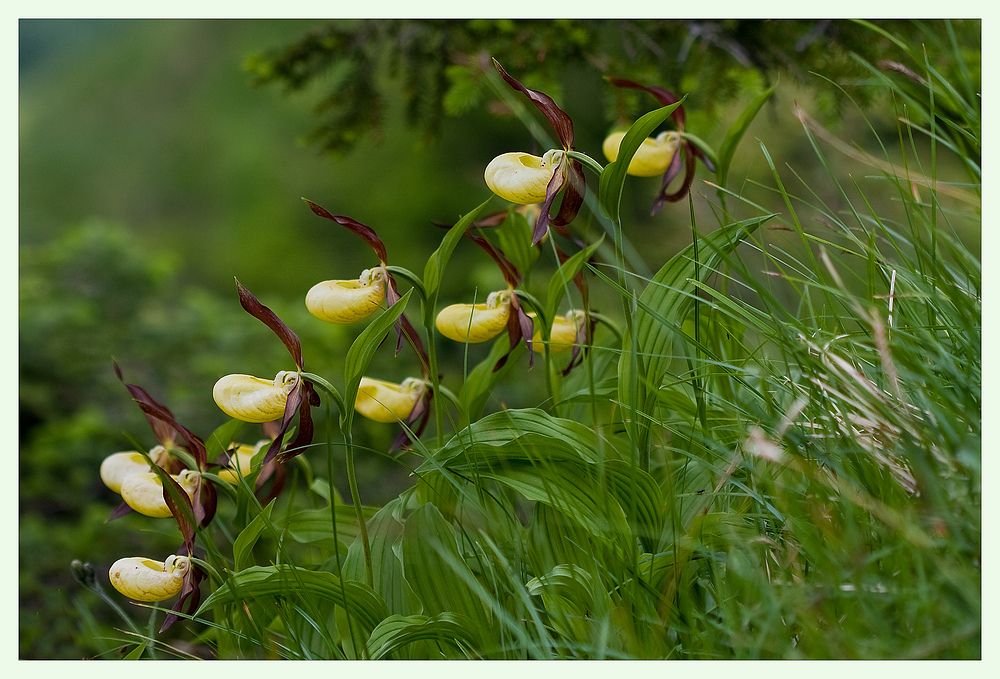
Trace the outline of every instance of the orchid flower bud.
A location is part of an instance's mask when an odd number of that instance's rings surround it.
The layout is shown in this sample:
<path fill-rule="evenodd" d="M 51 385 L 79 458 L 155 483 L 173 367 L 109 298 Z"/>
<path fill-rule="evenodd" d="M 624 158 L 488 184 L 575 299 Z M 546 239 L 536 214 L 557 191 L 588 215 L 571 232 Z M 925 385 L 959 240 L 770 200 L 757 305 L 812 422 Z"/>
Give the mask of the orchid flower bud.
<path fill-rule="evenodd" d="M 121 495 L 126 504 L 138 513 L 154 518 L 166 518 L 172 515 L 171 511 L 163 497 L 163 486 L 160 478 L 155 472 L 134 473 L 126 477 L 121 485 Z M 199 476 L 191 470 L 182 470 L 179 475 L 170 475 L 192 499 L 199 482 Z"/>
<path fill-rule="evenodd" d="M 355 410 L 363 416 L 377 422 L 386 423 L 405 422 L 426 390 L 426 381 L 415 378 L 408 378 L 399 384 L 362 376 L 355 402 Z"/>
<path fill-rule="evenodd" d="M 289 393 L 298 384 L 299 376 L 294 371 L 280 371 L 273 381 L 242 374 L 230 374 L 219 379 L 213 389 L 213 398 L 220 409 L 234 419 L 252 423 L 264 423 L 282 418 Z"/>
<path fill-rule="evenodd" d="M 218 475 L 220 479 L 234 485 L 238 483 L 239 476 L 247 476 L 252 470 L 252 459 L 260 449 L 271 442 L 266 439 L 262 439 L 253 445 L 245 444 L 237 444 L 236 449 L 232 452 L 227 467 L 219 471 Z"/>
<path fill-rule="evenodd" d="M 458 342 L 477 343 L 489 340 L 497 336 L 506 328 L 510 314 L 512 290 L 505 290 L 490 293 L 485 304 L 453 304 L 441 310 L 436 319 L 435 324 L 439 332 L 446 337 Z"/>
<path fill-rule="evenodd" d="M 553 320 L 550 335 L 548 341 L 548 350 L 550 354 L 561 353 L 572 349 L 577 340 L 578 332 L 581 324 L 585 322 L 585 313 L 581 310 L 568 310 L 565 315 L 556 315 Z M 532 339 L 532 350 L 540 354 L 544 352 L 543 339 L 541 335 L 541 328 L 536 326 L 537 328 Z M 534 319 L 536 314 L 529 312 L 528 316 Z"/>
<path fill-rule="evenodd" d="M 680 144 L 680 135 L 673 131 L 666 131 L 654 138 L 646 137 L 630 161 L 627 174 L 642 177 L 651 177 L 663 175 L 667 170 Z M 603 151 L 608 160 L 612 162 L 616 160 L 625 132 L 613 132 L 603 141 Z"/>
<path fill-rule="evenodd" d="M 317 318 L 331 323 L 344 324 L 360 321 L 369 316 L 381 306 L 386 294 L 386 273 L 383 267 L 364 270 L 357 280 L 330 280 L 321 282 L 313 286 L 306 295 L 305 304 L 310 313 Z"/>
<path fill-rule="evenodd" d="M 177 595 L 183 587 L 184 579 L 191 566 L 189 557 L 170 555 L 163 563 L 142 557 L 134 557 L 119 559 L 109 568 L 109 578 L 112 585 L 117 591 L 133 600 L 144 602 L 157 602 Z"/>
<path fill-rule="evenodd" d="M 496 157 L 488 165 L 484 174 L 485 182 L 493 193 L 511 202 L 519 204 L 535 204 L 544 202 L 548 185 L 564 156 L 564 151 L 557 149 L 547 151 L 542 157 L 520 152 L 509 152 Z"/>

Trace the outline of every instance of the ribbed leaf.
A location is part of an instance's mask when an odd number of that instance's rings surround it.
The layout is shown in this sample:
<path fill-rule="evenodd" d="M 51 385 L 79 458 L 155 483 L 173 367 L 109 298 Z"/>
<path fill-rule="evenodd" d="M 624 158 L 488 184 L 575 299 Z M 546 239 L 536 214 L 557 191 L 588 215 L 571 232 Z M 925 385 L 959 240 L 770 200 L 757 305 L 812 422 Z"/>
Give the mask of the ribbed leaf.
<path fill-rule="evenodd" d="M 455 530 L 432 504 L 424 504 L 405 520 L 401 550 L 405 578 L 423 605 L 423 614 L 434 615 L 446 612 L 458 613 L 468 617 L 475 624 L 469 626 L 470 630 L 488 624 L 487 612 L 472 586 L 475 576 L 467 566 L 458 548 Z"/>
<path fill-rule="evenodd" d="M 468 622 L 451 613 L 442 613 L 432 617 L 420 615 L 407 616 L 393 615 L 387 618 L 374 629 L 368 642 L 371 659 L 381 659 L 397 656 L 399 651 L 407 646 L 420 641 L 430 641 L 440 646 L 453 647 L 461 651 L 463 646 L 470 647 L 474 645 L 475 640 L 468 630 Z M 457 657 L 469 658 L 474 657 L 461 652 Z"/>
<path fill-rule="evenodd" d="M 634 337 L 626 337 L 623 342 L 623 349 L 619 364 L 619 398 L 622 404 L 626 428 L 632 441 L 643 446 L 649 425 L 647 416 L 651 414 L 653 396 L 661 383 L 670 361 L 669 345 L 677 333 L 693 302 L 691 284 L 695 277 L 696 266 L 692 244 L 673 257 L 656 273 L 640 296 L 634 320 Z M 722 227 L 700 239 L 700 280 L 704 281 L 715 271 L 720 262 L 763 223 L 772 218 L 773 214 L 744 220 Z"/>
<path fill-rule="evenodd" d="M 367 635 L 388 615 L 385 604 L 378 595 L 364 584 L 357 582 L 342 583 L 335 574 L 323 571 L 313 571 L 285 564 L 266 566 L 255 566 L 232 574 L 227 582 L 214 592 L 201 604 L 195 618 L 220 605 L 263 599 L 298 597 L 306 601 L 322 601 L 349 608 L 358 623 L 364 627 Z"/>
<path fill-rule="evenodd" d="M 420 604 L 403 574 L 402 564 L 397 553 L 402 540 L 404 523 L 397 517 L 402 513 L 403 501 L 397 498 L 372 515 L 367 522 L 372 560 L 373 581 L 375 590 L 384 599 L 390 613 L 403 615 L 415 613 L 420 610 Z M 343 567 L 345 576 L 350 579 L 362 580 L 366 577 L 363 550 L 360 540 L 355 540 L 351 545 Z"/>
<path fill-rule="evenodd" d="M 773 85 L 753 99 L 727 131 L 725 138 L 719 150 L 716 174 L 720 186 L 725 186 L 732 159 L 737 146 L 757 114 L 776 89 Z"/>
<path fill-rule="evenodd" d="M 437 294 L 446 266 L 452 255 L 455 248 L 464 235 L 470 225 L 489 202 L 491 198 L 483 202 L 471 211 L 463 216 L 447 233 L 442 240 L 438 248 L 428 257 L 423 274 L 423 283 L 428 299 L 433 300 Z"/>
<path fill-rule="evenodd" d="M 309 543 L 333 539 L 330 511 L 329 506 L 315 509 L 304 510 L 294 514 L 289 518 L 285 527 L 290 537 L 297 542 L 304 543 Z M 353 506 L 339 504 L 335 507 L 337 524 L 337 536 L 345 545 L 350 543 L 360 532 L 355 511 Z M 362 511 L 366 518 L 374 515 L 377 509 L 363 506 Z"/>
<path fill-rule="evenodd" d="M 631 160 L 645 139 L 681 105 L 683 99 L 678 102 L 647 113 L 641 117 L 631 126 L 622 140 L 616 161 L 609 163 L 601 173 L 599 184 L 599 203 L 615 223 L 620 222 L 620 204 L 626 176 Z"/>
<path fill-rule="evenodd" d="M 274 505 L 273 499 L 240 533 L 234 541 L 233 548 L 235 570 L 241 570 L 249 565 L 251 561 L 250 557 L 254 546 L 265 528 L 270 521 L 270 515 Z"/>

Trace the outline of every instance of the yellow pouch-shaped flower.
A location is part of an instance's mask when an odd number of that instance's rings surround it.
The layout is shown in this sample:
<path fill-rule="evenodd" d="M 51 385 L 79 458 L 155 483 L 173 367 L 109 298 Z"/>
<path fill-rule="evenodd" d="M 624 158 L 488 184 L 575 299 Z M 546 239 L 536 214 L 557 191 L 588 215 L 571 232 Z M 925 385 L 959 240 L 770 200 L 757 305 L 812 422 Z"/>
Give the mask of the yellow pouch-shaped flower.
<path fill-rule="evenodd" d="M 120 493 L 121 485 L 125 478 L 131 474 L 148 472 L 151 468 L 145 457 L 137 451 L 124 451 L 111 454 L 102 461 L 100 468 L 100 477 L 103 483 L 113 492 Z M 150 450 L 149 454 L 155 463 L 162 464 L 161 459 L 166 453 L 166 448 L 158 445 Z"/>
<path fill-rule="evenodd" d="M 399 384 L 362 376 L 355 402 L 355 410 L 363 416 L 374 421 L 384 423 L 393 423 L 406 420 L 425 391 L 426 383 L 422 380 L 410 377 Z"/>
<path fill-rule="evenodd" d="M 305 305 L 312 315 L 327 322 L 343 324 L 356 322 L 368 317 L 380 307 L 385 297 L 385 271 L 381 268 L 364 270 L 357 280 L 331 280 L 318 283 L 309 290 L 305 299 Z"/>
<path fill-rule="evenodd" d="M 159 476 L 154 472 L 146 472 L 128 475 L 123 481 L 121 487 L 121 495 L 126 504 L 138 513 L 154 518 L 166 518 L 172 515 L 170 510 L 163 498 L 163 487 Z M 198 484 L 198 476 L 189 470 L 184 470 L 180 474 L 171 476 L 191 498 Z"/>
<path fill-rule="evenodd" d="M 541 157 L 521 152 L 509 152 L 496 157 L 489 163 L 484 173 L 485 182 L 493 193 L 511 202 L 519 204 L 532 204 L 545 202 L 547 187 L 565 153 L 561 150 L 555 149 L 547 152 Z"/>
<path fill-rule="evenodd" d="M 460 342 L 477 343 L 489 340 L 497 336 L 506 328 L 510 313 L 510 300 L 511 290 L 494 292 L 489 295 L 485 304 L 455 304 L 442 309 L 437 316 L 435 324 L 439 332 L 447 338 Z"/>
<path fill-rule="evenodd" d="M 663 132 L 655 138 L 647 137 L 642 143 L 630 162 L 627 172 L 630 175 L 642 177 L 652 177 L 665 174 L 680 144 L 680 136 L 675 132 Z M 607 159 L 612 162 L 617 159 L 621 143 L 626 132 L 613 132 L 603 141 L 603 151 Z"/>
<path fill-rule="evenodd" d="M 291 371 L 280 371 L 273 381 L 242 374 L 227 375 L 219 379 L 213 389 L 213 398 L 220 409 L 232 418 L 251 423 L 262 423 L 280 419 L 283 415 L 288 395 L 298 382 L 298 375 Z"/>
<path fill-rule="evenodd" d="M 143 557 L 130 557 L 117 560 L 109 570 L 109 578 L 112 585 L 117 591 L 133 600 L 145 602 L 157 602 L 177 595 L 182 590 L 184 578 L 190 567 L 190 557 L 170 555 L 163 563 Z"/>
<path fill-rule="evenodd" d="M 271 442 L 266 439 L 262 439 L 253 445 L 245 444 L 237 444 L 236 450 L 232 452 L 227 467 L 219 471 L 218 475 L 220 479 L 234 485 L 238 483 L 239 476 L 247 476 L 251 471 L 251 461 L 255 454 L 264 446 Z"/>
<path fill-rule="evenodd" d="M 550 336 L 548 342 L 549 354 L 555 354 L 571 350 L 575 343 L 580 325 L 586 319 L 583 310 L 570 310 L 564 315 L 556 315 L 553 321 Z M 536 329 L 532 341 L 532 350 L 537 353 L 544 353 L 544 346 L 540 327 L 536 325 Z M 537 315 L 531 312 L 527 314 L 534 319 Z"/>

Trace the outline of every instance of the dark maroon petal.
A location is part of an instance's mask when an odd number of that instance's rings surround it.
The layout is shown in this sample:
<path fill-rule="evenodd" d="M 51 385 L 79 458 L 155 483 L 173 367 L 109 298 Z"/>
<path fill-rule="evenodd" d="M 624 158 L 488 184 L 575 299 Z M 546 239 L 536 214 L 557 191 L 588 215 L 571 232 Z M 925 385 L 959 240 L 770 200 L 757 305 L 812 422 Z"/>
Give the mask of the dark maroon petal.
<path fill-rule="evenodd" d="M 429 358 L 419 334 L 405 314 L 401 314 L 394 325 L 397 333 L 397 340 L 395 352 L 397 356 L 401 350 L 404 336 L 420 360 L 424 376 L 429 374 Z M 401 297 L 398 291 L 394 277 L 389 274 L 386 295 L 387 307 L 393 306 Z"/>
<path fill-rule="evenodd" d="M 197 524 L 203 527 L 208 525 L 215 516 L 217 505 L 217 491 L 211 483 L 205 482 L 200 482 L 193 498 L 193 506 L 194 516 Z"/>
<path fill-rule="evenodd" d="M 501 76 L 512 88 L 525 94 L 538 110 L 548 119 L 564 149 L 568 149 L 572 147 L 574 139 L 573 123 L 570 117 L 545 93 L 528 88 L 507 73 L 497 60 L 493 58 L 493 64 Z"/>
<path fill-rule="evenodd" d="M 701 160 L 708 170 L 714 173 L 716 170 L 716 166 L 711 160 L 698 146 L 691 144 L 691 149 L 697 158 Z"/>
<path fill-rule="evenodd" d="M 486 252 L 494 261 L 500 269 L 505 280 L 510 287 L 516 287 L 520 284 L 521 274 L 514 264 L 496 247 L 485 238 L 468 230 L 465 235 L 473 242 Z"/>
<path fill-rule="evenodd" d="M 387 261 L 387 252 L 383 242 L 372 228 L 357 221 L 350 217 L 342 215 L 334 215 L 321 206 L 307 199 L 303 198 L 312 211 L 320 217 L 333 221 L 354 233 L 364 240 L 372 249 L 381 263 L 385 265 Z"/>
<path fill-rule="evenodd" d="M 573 160 L 569 167 L 569 179 L 558 214 L 552 220 L 552 224 L 556 226 L 564 226 L 570 223 L 577 215 L 584 201 L 584 196 L 586 189 L 586 183 L 582 163 Z"/>
<path fill-rule="evenodd" d="M 547 186 L 545 199 L 540 208 L 540 211 L 535 224 L 532 236 L 532 245 L 537 245 L 544 237 L 549 225 L 550 213 L 551 207 L 556 197 L 563 187 L 566 180 L 566 175 L 561 169 L 562 161 L 555 171 Z"/>
<path fill-rule="evenodd" d="M 279 495 L 283 489 L 287 475 L 287 467 L 276 460 L 262 466 L 256 482 L 256 488 L 255 493 L 258 497 L 259 501 L 262 506 L 266 506 L 269 502 Z M 266 493 L 263 489 L 268 479 L 272 479 L 272 483 Z"/>
<path fill-rule="evenodd" d="M 401 429 L 390 447 L 390 452 L 401 450 L 409 446 L 412 441 L 409 437 L 408 431 L 412 431 L 415 436 L 419 437 L 425 429 L 429 420 L 431 401 L 433 395 L 431 391 L 427 390 L 424 395 L 417 401 L 406 420 L 406 427 Z"/>
<path fill-rule="evenodd" d="M 236 280 L 241 306 L 250 314 L 266 325 L 279 338 L 289 351 L 297 368 L 302 371 L 303 364 L 300 339 L 271 309 L 261 303 L 253 293 Z"/>
<path fill-rule="evenodd" d="M 158 631 L 162 633 L 170 628 L 177 620 L 182 619 L 176 613 L 180 612 L 189 615 L 193 615 L 197 609 L 201 599 L 200 590 L 200 584 L 205 576 L 201 569 L 192 563 L 192 567 L 185 578 L 180 595 Z"/>
<path fill-rule="evenodd" d="M 647 86 L 627 79 L 609 78 L 609 82 L 617 87 L 642 90 L 650 94 L 660 102 L 664 106 L 670 105 L 677 102 L 681 99 L 671 91 L 655 86 Z M 681 105 L 673 112 L 672 116 L 676 125 L 679 130 L 683 130 L 685 125 L 685 114 Z"/>
<path fill-rule="evenodd" d="M 307 382 L 304 380 L 300 380 L 299 384 L 291 390 L 287 398 L 285 408 L 279 429 L 275 438 L 271 443 L 263 460 L 264 465 L 276 457 L 281 449 L 285 433 L 287 432 L 296 413 L 303 400 L 303 391 L 302 384 Z M 293 454 L 287 457 L 295 457 Z"/>
<path fill-rule="evenodd" d="M 494 373 L 503 367 L 518 344 L 523 340 L 528 350 L 529 360 L 529 368 L 533 368 L 534 362 L 534 354 L 532 350 L 532 339 L 534 331 L 533 321 L 522 309 L 516 295 L 513 295 L 511 301 L 511 312 L 508 319 L 507 328 L 509 343 L 508 351 L 497 361 L 493 368 Z"/>
<path fill-rule="evenodd" d="M 693 182 L 695 173 L 695 159 L 686 144 L 683 149 L 685 164 L 685 170 L 683 182 L 679 189 L 673 193 L 666 193 L 667 185 L 670 182 L 665 181 L 661 186 L 661 192 L 654 204 L 653 215 L 660 210 L 665 202 L 676 202 L 684 198 L 688 193 Z M 680 157 L 678 153 L 675 158 Z M 666 174 L 664 178 L 666 181 Z"/>
<path fill-rule="evenodd" d="M 177 522 L 185 544 L 190 550 L 193 546 L 195 533 L 195 526 L 190 522 L 189 517 L 195 517 L 195 511 L 190 498 L 177 482 L 169 475 L 163 473 L 159 475 L 163 484 L 162 496 L 173 516 Z M 183 506 L 179 506 L 174 500 L 175 496 L 181 499 Z M 168 492 L 168 486 L 172 487 L 175 493 Z"/>
<path fill-rule="evenodd" d="M 570 360 L 566 367 L 560 372 L 563 377 L 567 376 L 574 368 L 582 363 L 591 344 L 591 340 L 596 323 L 588 314 L 584 322 L 579 325 L 577 329 L 577 333 Z"/>
<path fill-rule="evenodd" d="M 122 502 L 113 510 L 106 521 L 107 522 L 115 520 L 132 512 L 132 508 L 126 503 Z"/>

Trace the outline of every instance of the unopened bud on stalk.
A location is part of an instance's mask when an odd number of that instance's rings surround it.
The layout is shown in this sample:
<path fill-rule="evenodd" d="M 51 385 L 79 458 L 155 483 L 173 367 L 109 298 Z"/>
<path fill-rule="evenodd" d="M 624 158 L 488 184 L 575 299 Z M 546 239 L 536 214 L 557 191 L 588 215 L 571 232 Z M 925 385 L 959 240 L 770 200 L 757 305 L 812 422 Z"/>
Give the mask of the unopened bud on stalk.
<path fill-rule="evenodd" d="M 541 157 L 521 152 L 509 152 L 496 157 L 488 165 L 484 174 L 485 182 L 493 193 L 511 202 L 519 204 L 533 204 L 545 202 L 548 185 L 564 156 L 564 151 L 556 149 L 548 151 Z"/>
<path fill-rule="evenodd" d="M 145 602 L 157 602 L 177 595 L 183 587 L 184 578 L 191 566 L 189 557 L 170 555 L 163 563 L 143 557 L 132 557 L 120 559 L 113 564 L 109 570 L 109 578 L 112 585 L 117 591 L 133 600 Z"/>
<path fill-rule="evenodd" d="M 490 293 L 485 304 L 455 304 L 442 309 L 436 319 L 435 324 L 441 335 L 458 342 L 477 343 L 489 340 L 497 336 L 506 328 L 510 314 L 512 290 L 505 290 Z"/>
<path fill-rule="evenodd" d="M 298 373 L 291 371 L 280 371 L 272 381 L 244 374 L 234 374 L 225 376 L 219 379 L 213 389 L 213 398 L 220 409 L 232 418 L 251 423 L 263 423 L 279 419 L 283 416 L 288 396 L 299 380 Z"/>
<path fill-rule="evenodd" d="M 357 280 L 330 280 L 321 282 L 313 286 L 306 295 L 305 304 L 310 313 L 317 318 L 331 323 L 344 324 L 356 322 L 368 317 L 379 308 L 385 299 L 386 289 L 386 273 L 384 268 L 376 267 L 362 272 Z"/>

